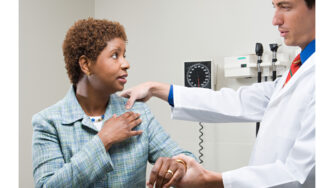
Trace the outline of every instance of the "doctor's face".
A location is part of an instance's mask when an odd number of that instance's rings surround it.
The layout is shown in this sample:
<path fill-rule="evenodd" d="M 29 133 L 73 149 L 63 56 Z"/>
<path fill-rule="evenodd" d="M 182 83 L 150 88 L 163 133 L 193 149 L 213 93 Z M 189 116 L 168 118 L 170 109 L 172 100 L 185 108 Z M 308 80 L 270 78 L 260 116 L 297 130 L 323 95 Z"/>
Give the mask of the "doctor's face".
<path fill-rule="evenodd" d="M 289 46 L 298 46 L 304 49 L 311 41 L 315 39 L 315 6 L 312 7 L 312 9 L 308 8 L 306 2 L 303 0 L 273 0 L 272 2 L 276 10 L 272 22 L 274 26 L 278 26 L 278 31 L 279 29 L 280 34 L 284 39 L 285 44 Z"/>

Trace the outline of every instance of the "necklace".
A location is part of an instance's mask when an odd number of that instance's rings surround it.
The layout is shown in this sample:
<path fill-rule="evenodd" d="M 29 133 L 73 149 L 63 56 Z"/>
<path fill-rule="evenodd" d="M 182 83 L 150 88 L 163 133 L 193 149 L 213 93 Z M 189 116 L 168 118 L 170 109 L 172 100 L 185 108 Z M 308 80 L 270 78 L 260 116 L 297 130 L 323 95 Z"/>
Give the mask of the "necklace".
<path fill-rule="evenodd" d="M 103 115 L 99 117 L 95 117 L 91 118 L 91 121 L 94 122 L 99 122 L 103 120 L 104 118 L 104 113 Z"/>

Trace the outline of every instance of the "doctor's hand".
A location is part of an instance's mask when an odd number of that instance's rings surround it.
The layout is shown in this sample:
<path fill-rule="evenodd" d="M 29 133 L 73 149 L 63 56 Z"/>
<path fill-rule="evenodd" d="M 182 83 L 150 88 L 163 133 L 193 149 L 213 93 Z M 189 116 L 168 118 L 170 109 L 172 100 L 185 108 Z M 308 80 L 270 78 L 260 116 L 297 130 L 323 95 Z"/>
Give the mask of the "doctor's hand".
<path fill-rule="evenodd" d="M 162 188 L 160 187 L 166 188 L 172 186 L 177 186 L 178 183 L 182 178 L 185 174 L 187 170 L 186 168 L 186 164 L 184 161 L 170 158 L 166 157 L 160 157 L 156 162 L 152 169 L 150 175 L 148 183 L 147 181 L 147 185 L 149 188 L 153 188 L 154 184 L 156 188 Z"/>
<path fill-rule="evenodd" d="M 222 174 L 206 170 L 196 161 L 192 158 L 183 154 L 179 154 L 181 155 L 175 156 L 174 155 L 173 159 L 180 159 L 186 162 L 187 166 L 187 171 L 183 178 L 178 182 L 177 187 L 184 188 L 200 188 L 204 187 L 209 188 L 223 188 Z"/>
<path fill-rule="evenodd" d="M 129 98 L 126 104 L 126 109 L 130 109 L 133 105 L 135 101 L 141 101 L 145 102 L 147 101 L 153 96 L 160 98 L 166 101 L 168 100 L 169 89 L 170 85 L 162 83 L 154 82 L 146 82 L 126 90 L 120 93 L 120 96 L 127 98 Z"/>

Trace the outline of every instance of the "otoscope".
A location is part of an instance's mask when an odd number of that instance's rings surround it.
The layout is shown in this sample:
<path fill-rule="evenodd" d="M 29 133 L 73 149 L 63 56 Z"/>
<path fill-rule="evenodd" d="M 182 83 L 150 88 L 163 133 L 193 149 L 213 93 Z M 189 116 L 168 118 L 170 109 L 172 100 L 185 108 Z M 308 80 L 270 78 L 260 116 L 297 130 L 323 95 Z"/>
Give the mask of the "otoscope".
<path fill-rule="evenodd" d="M 257 64 L 258 76 L 258 83 L 261 83 L 261 79 L 262 77 L 261 72 L 262 74 L 260 65 L 262 62 L 263 46 L 261 43 L 256 43 L 255 51 L 257 56 L 258 56 Z M 259 130 L 260 124 L 260 122 L 256 122 L 256 135 L 257 135 Z"/>
<path fill-rule="evenodd" d="M 261 73 L 262 73 L 260 65 L 262 62 L 263 47 L 261 43 L 256 43 L 255 51 L 258 58 L 257 62 L 258 78 L 258 83 L 262 82 L 261 81 L 262 76 Z"/>
<path fill-rule="evenodd" d="M 273 82 L 276 78 L 276 67 L 275 63 L 277 62 L 277 52 L 279 45 L 276 43 L 271 44 L 269 45 L 272 52 L 273 52 L 272 59 L 272 69 L 273 73 L 272 78 Z"/>

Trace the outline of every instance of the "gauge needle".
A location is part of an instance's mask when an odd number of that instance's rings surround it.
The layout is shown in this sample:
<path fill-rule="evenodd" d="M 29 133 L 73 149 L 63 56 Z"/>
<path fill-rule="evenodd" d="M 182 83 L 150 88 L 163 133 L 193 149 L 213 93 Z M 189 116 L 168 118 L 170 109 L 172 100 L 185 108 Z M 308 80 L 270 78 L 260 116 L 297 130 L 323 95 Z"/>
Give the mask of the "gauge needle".
<path fill-rule="evenodd" d="M 198 73 L 199 72 L 195 72 L 197 73 L 198 83 L 198 87 L 200 87 L 200 79 Z"/>
<path fill-rule="evenodd" d="M 198 87 L 200 87 L 200 80 L 198 76 Z"/>

